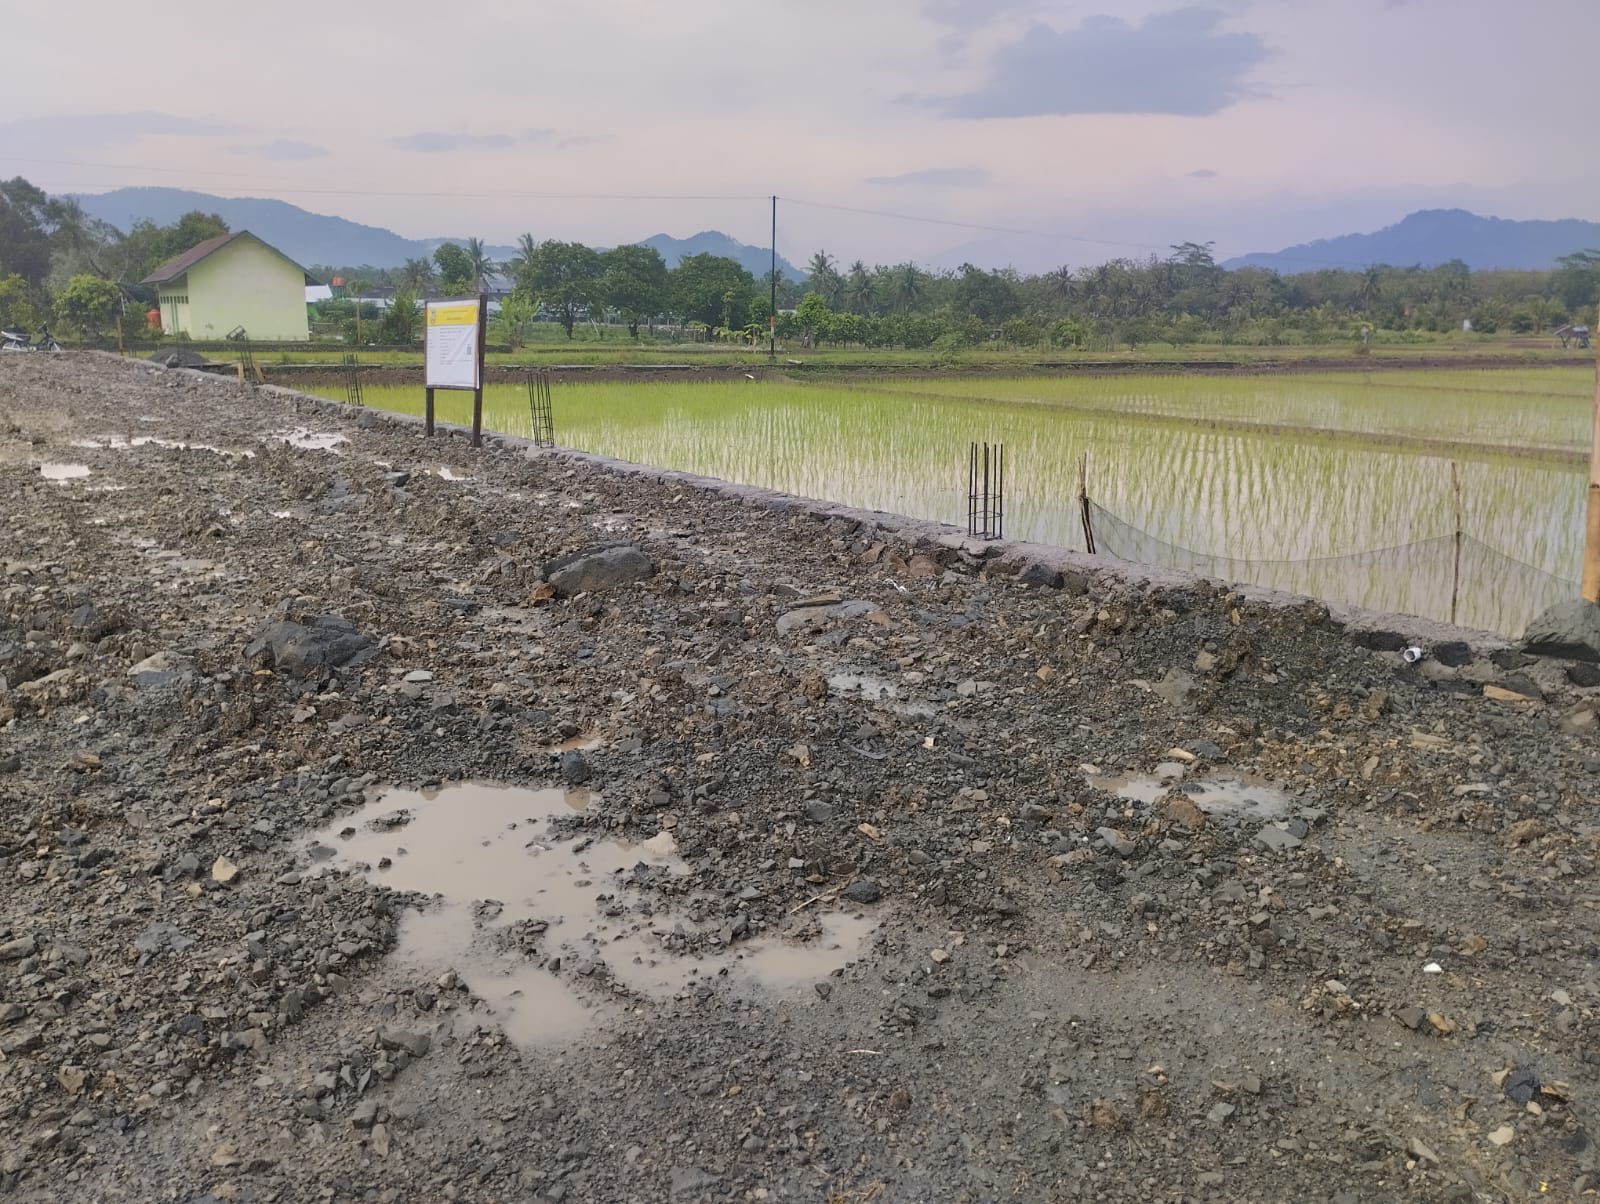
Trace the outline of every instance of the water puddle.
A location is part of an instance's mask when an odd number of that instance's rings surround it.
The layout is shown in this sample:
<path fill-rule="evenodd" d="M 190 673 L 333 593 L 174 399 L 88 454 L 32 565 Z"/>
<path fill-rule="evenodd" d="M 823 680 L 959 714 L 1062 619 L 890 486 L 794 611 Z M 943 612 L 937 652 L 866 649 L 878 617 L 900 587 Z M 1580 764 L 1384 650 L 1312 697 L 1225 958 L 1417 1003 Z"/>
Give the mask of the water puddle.
<path fill-rule="evenodd" d="M 874 675 L 840 672 L 829 676 L 826 681 L 830 692 L 839 697 L 847 698 L 858 697 L 881 704 L 893 713 L 912 718 L 929 718 L 938 714 L 939 708 L 932 702 L 901 699 L 899 687 L 886 679 Z"/>
<path fill-rule="evenodd" d="M 1215 817 L 1228 816 L 1267 821 L 1285 818 L 1290 810 L 1290 800 L 1281 790 L 1263 783 L 1251 783 L 1234 779 L 1209 779 L 1185 784 L 1182 789 L 1202 812 Z"/>
<path fill-rule="evenodd" d="M 453 969 L 494 1016 L 497 1023 L 513 1041 L 526 1046 L 560 1043 L 578 1038 L 596 1021 L 596 1010 L 552 970 L 520 958 L 505 955 L 476 933 L 470 906 L 456 903 L 421 911 L 408 911 L 401 925 L 394 960 L 428 978 L 438 975 L 444 968 Z"/>
<path fill-rule="evenodd" d="M 347 436 L 333 432 L 317 432 L 301 426 L 286 434 L 278 434 L 276 438 L 298 449 L 334 452 L 336 446 L 350 442 Z"/>
<path fill-rule="evenodd" d="M 147 446 L 154 446 L 167 449 L 203 451 L 226 456 L 252 457 L 255 453 L 248 451 L 229 451 L 214 445 L 198 442 L 171 439 L 155 436 L 145 435 L 141 436 L 99 436 L 73 441 L 72 446 L 86 449 L 125 450 Z"/>
<path fill-rule="evenodd" d="M 1217 777 L 1182 781 L 1185 767 L 1175 761 L 1159 764 L 1154 774 L 1091 778 L 1090 784 L 1119 798 L 1146 805 L 1153 805 L 1164 800 L 1175 790 L 1182 793 L 1204 813 L 1213 817 L 1243 818 L 1267 821 L 1285 818 L 1290 812 L 1290 801 L 1283 791 L 1265 783 L 1227 777 Z"/>
<path fill-rule="evenodd" d="M 870 676 L 845 673 L 831 675 L 826 681 L 830 690 L 839 695 L 850 695 L 858 693 L 863 697 L 873 700 L 898 698 L 897 688 L 891 683 L 883 679 Z"/>
<path fill-rule="evenodd" d="M 522 790 L 481 782 L 421 791 L 395 790 L 317 833 L 305 845 L 312 864 L 352 869 L 393 889 L 437 897 L 403 923 L 394 958 L 433 976 L 454 969 L 513 1039 L 524 1044 L 560 1043 L 578 1035 L 605 1011 L 609 981 L 639 995 L 668 999 L 716 978 L 776 993 L 798 992 L 858 957 L 874 923 L 865 917 L 836 913 L 797 916 L 792 931 L 736 943 L 718 898 L 682 901 L 688 915 L 671 915 L 650 887 L 690 873 L 669 831 L 637 844 L 565 830 L 559 819 L 585 809 L 594 799 L 586 790 Z"/>
<path fill-rule="evenodd" d="M 39 466 L 41 477 L 46 480 L 61 482 L 88 477 L 91 471 L 89 467 L 81 464 L 56 462 L 41 462 Z"/>

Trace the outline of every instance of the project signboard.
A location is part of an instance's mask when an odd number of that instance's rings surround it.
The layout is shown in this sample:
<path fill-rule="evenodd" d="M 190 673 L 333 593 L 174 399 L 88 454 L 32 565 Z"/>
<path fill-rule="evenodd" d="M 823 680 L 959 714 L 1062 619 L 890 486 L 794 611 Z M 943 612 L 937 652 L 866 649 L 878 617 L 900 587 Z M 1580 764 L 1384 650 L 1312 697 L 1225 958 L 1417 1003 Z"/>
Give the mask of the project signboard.
<path fill-rule="evenodd" d="M 425 348 L 425 388 L 432 389 L 476 390 L 481 387 L 480 298 L 429 300 L 426 305 Z"/>

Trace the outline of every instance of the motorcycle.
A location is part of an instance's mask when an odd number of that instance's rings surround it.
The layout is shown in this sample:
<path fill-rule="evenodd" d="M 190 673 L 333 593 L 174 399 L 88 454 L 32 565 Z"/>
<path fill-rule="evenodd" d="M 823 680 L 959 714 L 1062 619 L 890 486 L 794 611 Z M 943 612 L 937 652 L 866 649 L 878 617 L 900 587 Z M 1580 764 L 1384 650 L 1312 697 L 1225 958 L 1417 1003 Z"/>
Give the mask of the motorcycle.
<path fill-rule="evenodd" d="M 36 342 L 30 341 L 27 332 L 19 330 L 8 330 L 0 331 L 0 351 L 9 352 L 32 352 L 36 351 L 59 352 L 63 349 L 46 327 L 41 329 L 40 337 Z"/>

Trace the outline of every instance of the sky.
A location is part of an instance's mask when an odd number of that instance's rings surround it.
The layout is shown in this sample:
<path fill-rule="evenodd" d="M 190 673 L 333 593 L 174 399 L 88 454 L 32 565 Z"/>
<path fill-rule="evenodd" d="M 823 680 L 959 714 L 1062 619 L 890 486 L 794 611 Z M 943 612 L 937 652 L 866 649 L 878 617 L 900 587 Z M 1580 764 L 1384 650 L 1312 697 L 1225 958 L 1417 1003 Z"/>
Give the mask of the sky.
<path fill-rule="evenodd" d="M 239 196 L 270 196 L 417 237 L 563 238 L 603 245 L 714 228 L 765 246 L 772 193 L 779 196 L 778 250 L 799 263 L 821 248 L 843 261 L 955 263 L 964 255 L 1074 266 L 1212 240 L 1220 257 L 1389 225 L 1416 208 L 1460 207 L 1504 218 L 1600 218 L 1600 186 L 1586 69 L 1600 34 L 1600 5 L 1584 0 L 1208 0 L 823 0 L 738 6 L 694 0 L 543 4 L 512 0 L 357 0 L 218 5 L 167 0 L 154 20 L 122 1 L 74 0 L 69 13 L 10 22 L 6 32 L 7 118 L 0 121 L 0 176 L 23 175 L 53 193 L 155 184 Z"/>

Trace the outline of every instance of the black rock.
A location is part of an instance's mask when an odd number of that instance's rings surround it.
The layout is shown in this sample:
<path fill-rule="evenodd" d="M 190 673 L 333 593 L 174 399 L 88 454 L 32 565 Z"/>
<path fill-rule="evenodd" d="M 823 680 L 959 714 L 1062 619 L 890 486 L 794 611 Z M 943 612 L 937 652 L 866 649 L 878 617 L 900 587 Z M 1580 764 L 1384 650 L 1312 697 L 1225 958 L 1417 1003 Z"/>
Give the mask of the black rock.
<path fill-rule="evenodd" d="M 587 760 L 582 752 L 575 750 L 567 750 L 561 754 L 560 767 L 563 780 L 569 784 L 575 785 L 587 782 L 591 776 L 591 769 Z"/>
<path fill-rule="evenodd" d="M 1577 661 L 1568 666 L 1566 673 L 1568 680 L 1572 685 L 1584 688 L 1591 688 L 1600 685 L 1600 665 L 1587 662 Z"/>
<path fill-rule="evenodd" d="M 1039 562 L 1033 562 L 1026 565 L 1018 575 L 1017 579 L 1021 584 L 1044 588 L 1058 589 L 1062 583 L 1062 573 Z"/>
<path fill-rule="evenodd" d="M 1371 630 L 1356 633 L 1356 639 L 1361 645 L 1375 651 L 1401 651 L 1409 642 L 1406 637 L 1397 632 L 1382 630 Z"/>
<path fill-rule="evenodd" d="M 649 578 L 655 574 L 656 566 L 638 547 L 630 545 L 615 545 L 607 547 L 591 548 L 547 562 L 543 567 L 544 576 L 559 596 L 568 597 L 581 593 L 602 591 Z"/>
<path fill-rule="evenodd" d="M 868 878 L 860 878 L 849 884 L 842 892 L 842 897 L 853 902 L 863 904 L 870 904 L 879 901 L 882 896 L 882 890 L 880 885 L 876 880 Z"/>
<path fill-rule="evenodd" d="M 1439 664 L 1449 667 L 1461 667 L 1471 662 L 1473 658 L 1472 648 L 1463 641 L 1447 641 L 1433 646 L 1430 650 L 1430 654 Z"/>
<path fill-rule="evenodd" d="M 1531 1069 L 1517 1067 L 1509 1074 L 1503 1085 L 1503 1094 L 1514 1103 L 1526 1104 L 1538 1094 L 1540 1089 L 1540 1081 Z"/>
<path fill-rule="evenodd" d="M 1554 605 L 1535 618 L 1525 630 L 1523 649 L 1530 654 L 1590 662 L 1600 662 L 1600 607 L 1581 598 Z"/>
<path fill-rule="evenodd" d="M 314 620 L 310 626 L 288 620 L 280 620 L 267 625 L 243 654 L 250 659 L 261 659 L 279 671 L 299 676 L 314 676 L 327 669 L 364 663 L 376 655 L 377 650 L 369 639 L 357 631 L 353 624 L 339 615 L 323 615 Z"/>
<path fill-rule="evenodd" d="M 1542 699 L 1543 693 L 1535 683 L 1525 675 L 1517 674 L 1512 674 L 1501 679 L 1498 684 L 1505 689 L 1527 698 Z"/>

